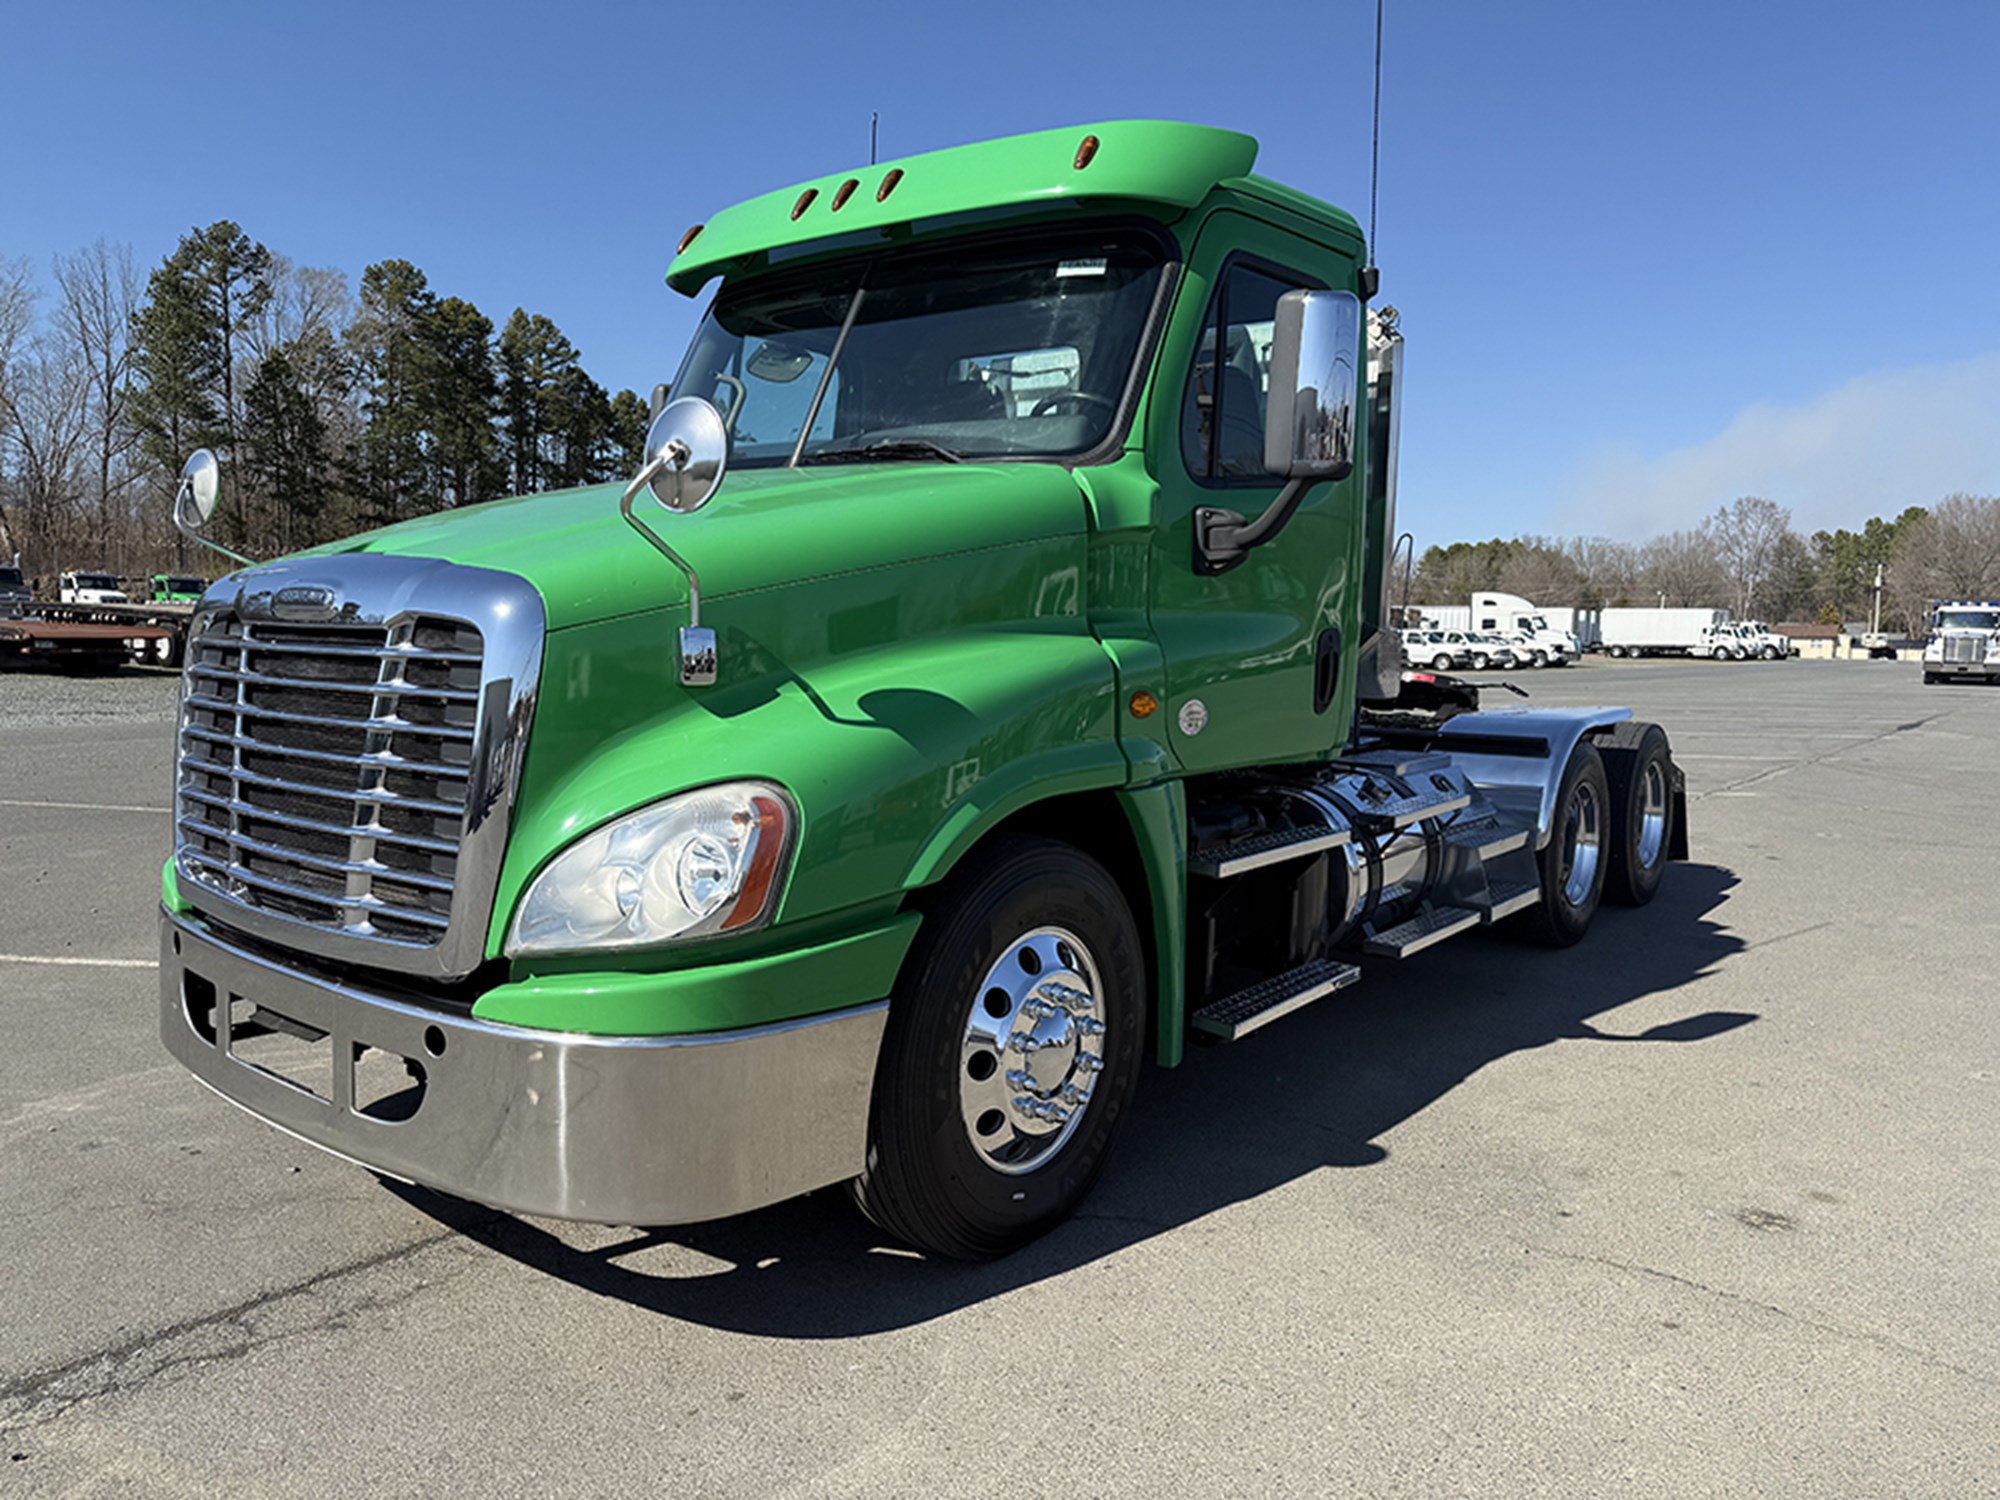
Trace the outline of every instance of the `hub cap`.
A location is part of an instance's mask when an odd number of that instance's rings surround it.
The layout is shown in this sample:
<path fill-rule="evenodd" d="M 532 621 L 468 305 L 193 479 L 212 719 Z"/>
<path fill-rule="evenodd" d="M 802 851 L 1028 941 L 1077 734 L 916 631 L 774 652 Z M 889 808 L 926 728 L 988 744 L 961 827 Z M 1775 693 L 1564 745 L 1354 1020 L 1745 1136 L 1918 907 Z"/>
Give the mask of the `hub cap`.
<path fill-rule="evenodd" d="M 1075 935 L 1058 927 L 1043 927 L 1015 939 L 991 967 L 971 1001 L 961 1054 L 959 1085 L 963 1119 L 971 1144 L 988 1166 L 1009 1175 L 1029 1172 L 1061 1149 L 1080 1124 L 1102 1067 L 1105 1033 L 1101 982 L 1094 958 Z"/>
<path fill-rule="evenodd" d="M 1643 869 L 1651 870 L 1659 861 L 1665 845 L 1667 825 L 1667 794 L 1665 769 L 1658 760 L 1647 763 L 1640 785 L 1641 815 L 1638 849 L 1638 862 Z"/>
<path fill-rule="evenodd" d="M 1594 884 L 1601 848 L 1602 810 L 1594 786 L 1580 780 L 1573 790 L 1566 809 L 1563 837 L 1563 861 L 1561 888 L 1564 901 L 1572 907 L 1578 906 L 1586 899 Z"/>

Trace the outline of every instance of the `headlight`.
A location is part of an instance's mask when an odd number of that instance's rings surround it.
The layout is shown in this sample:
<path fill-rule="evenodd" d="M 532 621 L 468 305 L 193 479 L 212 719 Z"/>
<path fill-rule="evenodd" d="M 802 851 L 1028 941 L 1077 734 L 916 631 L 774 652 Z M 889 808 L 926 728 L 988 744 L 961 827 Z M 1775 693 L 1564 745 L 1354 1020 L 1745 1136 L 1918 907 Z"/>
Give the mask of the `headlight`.
<path fill-rule="evenodd" d="M 731 782 L 678 795 L 604 825 L 565 850 L 539 873 L 519 905 L 506 946 L 508 955 L 636 948 L 754 928 L 769 919 L 796 820 L 788 797 L 777 786 L 760 782 Z"/>

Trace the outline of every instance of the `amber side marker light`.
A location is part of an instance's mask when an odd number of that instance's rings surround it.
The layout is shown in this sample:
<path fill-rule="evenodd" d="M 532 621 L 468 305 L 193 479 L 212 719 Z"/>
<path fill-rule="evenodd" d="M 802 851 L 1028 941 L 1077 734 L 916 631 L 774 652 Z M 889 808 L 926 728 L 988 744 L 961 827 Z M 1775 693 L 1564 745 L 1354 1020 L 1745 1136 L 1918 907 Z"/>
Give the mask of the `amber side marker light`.
<path fill-rule="evenodd" d="M 810 187 L 804 190 L 796 202 L 791 213 L 791 219 L 795 221 L 801 217 L 815 200 L 818 195 L 818 190 Z"/>
<path fill-rule="evenodd" d="M 878 189 L 876 196 L 878 202 L 886 201 L 889 195 L 893 192 L 904 176 L 903 169 L 897 168 L 887 173 Z"/>
<path fill-rule="evenodd" d="M 1099 147 L 1099 138 L 1093 134 L 1084 137 L 1076 152 L 1073 164 L 1074 170 L 1082 170 L 1091 163 Z"/>
<path fill-rule="evenodd" d="M 689 246 L 703 230 L 705 223 L 697 223 L 688 229 L 681 238 L 677 247 L 676 254 L 684 253 Z"/>
<path fill-rule="evenodd" d="M 1140 690 L 1131 695 L 1128 706 L 1133 716 L 1141 719 L 1151 716 L 1157 709 L 1159 705 L 1157 698 L 1148 691 Z"/>
<path fill-rule="evenodd" d="M 847 202 L 859 185 L 858 179 L 850 178 L 843 182 L 835 192 L 829 208 L 834 212 L 838 212 Z"/>

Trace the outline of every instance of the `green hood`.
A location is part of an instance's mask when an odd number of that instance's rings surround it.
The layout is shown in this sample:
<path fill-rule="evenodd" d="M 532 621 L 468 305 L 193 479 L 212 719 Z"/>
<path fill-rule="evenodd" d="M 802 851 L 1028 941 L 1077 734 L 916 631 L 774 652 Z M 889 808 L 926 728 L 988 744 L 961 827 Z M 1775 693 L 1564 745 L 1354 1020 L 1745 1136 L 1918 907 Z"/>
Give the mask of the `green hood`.
<path fill-rule="evenodd" d="M 1085 530 L 1084 500 L 1073 478 L 1057 464 L 967 463 L 752 470 L 730 475 L 707 508 L 692 515 L 671 514 L 642 493 L 636 511 L 698 570 L 705 606 L 737 595 L 955 553 L 971 552 Z M 511 572 L 526 578 L 542 594 L 551 631 L 683 604 L 688 593 L 682 574 L 619 517 L 620 485 L 606 485 L 507 500 L 441 512 L 316 549 L 318 555 L 378 553 L 420 556 Z"/>

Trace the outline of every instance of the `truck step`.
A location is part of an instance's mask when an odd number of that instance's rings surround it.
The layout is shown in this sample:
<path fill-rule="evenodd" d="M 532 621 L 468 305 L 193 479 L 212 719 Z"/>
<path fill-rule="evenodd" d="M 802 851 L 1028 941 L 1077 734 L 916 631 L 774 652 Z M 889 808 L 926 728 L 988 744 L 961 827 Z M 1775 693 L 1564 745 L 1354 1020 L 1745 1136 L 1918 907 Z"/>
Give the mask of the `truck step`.
<path fill-rule="evenodd" d="M 1285 829 L 1249 837 L 1194 854 L 1190 861 L 1191 873 L 1214 878 L 1226 878 L 1265 866 L 1302 858 L 1350 842 L 1351 830 L 1320 828 Z"/>
<path fill-rule="evenodd" d="M 1385 784 L 1376 783 L 1386 795 L 1373 798 L 1356 798 L 1353 803 L 1358 821 L 1365 828 L 1387 831 L 1402 829 L 1420 819 L 1463 809 L 1470 804 L 1470 794 L 1466 792 L 1443 793 L 1428 787 L 1421 787 L 1409 795 L 1397 793 Z"/>
<path fill-rule="evenodd" d="M 1190 1023 L 1198 1033 L 1226 1042 L 1236 1040 L 1285 1015 L 1357 981 L 1362 976 L 1358 967 L 1330 959 L 1317 959 L 1283 974 L 1277 975 L 1207 1005 L 1194 1014 Z"/>
<path fill-rule="evenodd" d="M 1451 936 L 1480 924 L 1483 915 L 1480 911 L 1454 906 L 1438 906 L 1425 909 L 1395 927 L 1368 937 L 1364 943 L 1364 951 L 1370 954 L 1398 958 L 1408 957 Z"/>
<path fill-rule="evenodd" d="M 1449 768 L 1453 764 L 1450 754 L 1414 749 L 1397 749 L 1392 747 L 1372 750 L 1341 757 L 1335 764 L 1337 769 L 1377 772 L 1402 777 Z"/>
<path fill-rule="evenodd" d="M 1483 860 L 1491 860 L 1526 847 L 1530 831 L 1526 828 L 1509 828 L 1490 821 L 1467 825 L 1455 825 L 1445 832 L 1444 839 L 1448 845 L 1473 851 Z"/>
<path fill-rule="evenodd" d="M 1489 924 L 1499 921 L 1539 902 L 1541 898 L 1539 882 L 1490 882 L 1484 903 L 1477 903 L 1482 922 Z"/>

